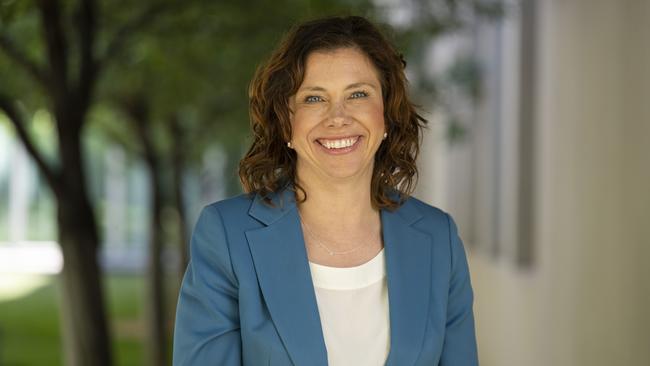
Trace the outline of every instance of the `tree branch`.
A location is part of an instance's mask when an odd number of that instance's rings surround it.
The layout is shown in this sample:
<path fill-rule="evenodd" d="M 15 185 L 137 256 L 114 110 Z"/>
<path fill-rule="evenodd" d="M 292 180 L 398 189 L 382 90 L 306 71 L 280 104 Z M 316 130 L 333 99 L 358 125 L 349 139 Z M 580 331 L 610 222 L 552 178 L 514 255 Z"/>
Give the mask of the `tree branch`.
<path fill-rule="evenodd" d="M 12 102 L 10 98 L 4 95 L 0 94 L 0 110 L 3 111 L 13 125 L 17 133 L 25 148 L 34 160 L 39 170 L 45 178 L 54 193 L 58 195 L 61 191 L 61 185 L 59 175 L 45 160 L 42 155 L 37 149 L 26 129 L 26 124 L 22 117 Z"/>
<path fill-rule="evenodd" d="M 49 82 L 49 77 L 43 69 L 33 61 L 29 59 L 27 55 L 20 49 L 4 34 L 0 33 L 0 49 L 19 66 L 23 68 L 29 74 L 40 84 L 47 89 Z"/>

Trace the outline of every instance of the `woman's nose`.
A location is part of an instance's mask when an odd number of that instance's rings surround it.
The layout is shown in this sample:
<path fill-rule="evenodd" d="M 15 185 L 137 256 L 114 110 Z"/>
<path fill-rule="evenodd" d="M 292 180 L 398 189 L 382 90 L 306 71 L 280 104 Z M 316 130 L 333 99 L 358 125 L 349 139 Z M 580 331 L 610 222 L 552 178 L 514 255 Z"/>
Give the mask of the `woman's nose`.
<path fill-rule="evenodd" d="M 333 127 L 348 124 L 350 123 L 344 104 L 341 102 L 332 105 L 330 112 L 330 117 L 328 120 L 328 125 L 333 126 Z"/>

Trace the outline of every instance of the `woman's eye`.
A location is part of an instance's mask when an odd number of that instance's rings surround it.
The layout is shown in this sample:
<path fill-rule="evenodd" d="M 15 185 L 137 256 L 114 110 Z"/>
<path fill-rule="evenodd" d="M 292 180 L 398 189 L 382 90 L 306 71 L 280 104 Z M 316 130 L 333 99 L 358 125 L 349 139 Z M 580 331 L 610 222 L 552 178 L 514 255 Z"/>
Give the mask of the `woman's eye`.
<path fill-rule="evenodd" d="M 322 98 L 319 96 L 308 96 L 303 100 L 307 103 L 314 103 L 322 101 Z"/>
<path fill-rule="evenodd" d="M 353 92 L 350 96 L 351 99 L 362 98 L 368 96 L 368 94 L 364 91 L 355 91 L 357 92 Z"/>

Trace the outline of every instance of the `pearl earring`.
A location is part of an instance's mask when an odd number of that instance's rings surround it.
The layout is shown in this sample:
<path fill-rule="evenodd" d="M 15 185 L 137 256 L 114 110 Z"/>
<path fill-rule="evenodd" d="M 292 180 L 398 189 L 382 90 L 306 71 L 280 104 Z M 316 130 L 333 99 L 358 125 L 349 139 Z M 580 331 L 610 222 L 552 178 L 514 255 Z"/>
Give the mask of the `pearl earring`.
<path fill-rule="evenodd" d="M 383 139 L 386 139 L 388 134 L 386 133 L 388 132 L 384 132 L 383 137 Z"/>
<path fill-rule="evenodd" d="M 292 147 L 292 145 L 290 141 L 287 142 L 287 147 L 291 149 Z"/>

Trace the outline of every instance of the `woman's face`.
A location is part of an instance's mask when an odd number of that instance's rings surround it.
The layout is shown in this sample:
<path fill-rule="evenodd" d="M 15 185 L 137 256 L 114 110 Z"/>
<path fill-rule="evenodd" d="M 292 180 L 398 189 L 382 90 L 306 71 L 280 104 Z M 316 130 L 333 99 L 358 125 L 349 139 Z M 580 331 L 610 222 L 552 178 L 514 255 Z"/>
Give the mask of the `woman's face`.
<path fill-rule="evenodd" d="M 372 176 L 374 156 L 382 141 L 385 130 L 382 92 L 378 72 L 363 52 L 355 48 L 341 48 L 331 51 L 317 51 L 310 54 L 306 61 L 304 79 L 296 94 L 290 98 L 292 136 L 291 143 L 297 154 L 297 173 L 300 180 L 328 181 L 345 179 L 368 178 Z"/>

